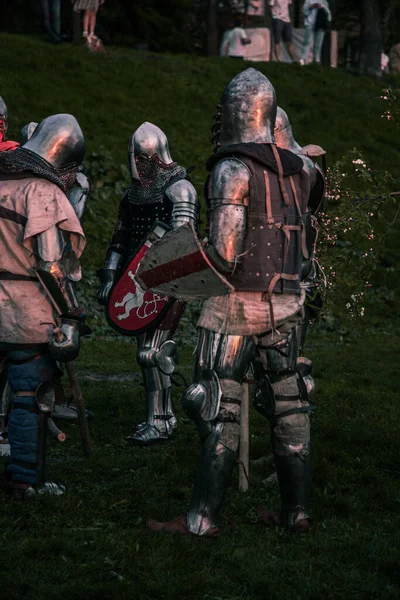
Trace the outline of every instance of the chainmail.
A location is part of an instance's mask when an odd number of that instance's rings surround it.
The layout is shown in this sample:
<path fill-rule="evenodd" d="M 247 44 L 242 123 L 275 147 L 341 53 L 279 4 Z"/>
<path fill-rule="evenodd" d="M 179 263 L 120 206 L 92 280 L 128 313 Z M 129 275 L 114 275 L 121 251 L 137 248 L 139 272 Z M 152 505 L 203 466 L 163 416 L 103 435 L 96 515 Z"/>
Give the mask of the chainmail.
<path fill-rule="evenodd" d="M 213 126 L 211 127 L 212 135 L 211 141 L 214 146 L 214 152 L 217 152 L 221 145 L 219 140 L 221 133 L 221 113 L 222 105 L 217 103 L 216 112 L 213 116 Z"/>
<path fill-rule="evenodd" d="M 175 182 L 185 178 L 187 173 L 186 169 L 174 162 L 166 165 L 160 161 L 156 155 L 149 157 L 144 157 L 142 154 L 137 160 L 136 164 L 140 180 L 133 180 L 127 190 L 129 202 L 133 204 L 158 204 L 163 202 L 166 188 Z"/>
<path fill-rule="evenodd" d="M 78 169 L 78 164 L 74 163 L 62 169 L 57 169 L 44 159 L 35 153 L 22 147 L 12 152 L 0 152 L 0 175 L 12 175 L 30 172 L 42 178 L 44 178 L 54 183 L 66 193 L 71 188 L 75 181 Z"/>

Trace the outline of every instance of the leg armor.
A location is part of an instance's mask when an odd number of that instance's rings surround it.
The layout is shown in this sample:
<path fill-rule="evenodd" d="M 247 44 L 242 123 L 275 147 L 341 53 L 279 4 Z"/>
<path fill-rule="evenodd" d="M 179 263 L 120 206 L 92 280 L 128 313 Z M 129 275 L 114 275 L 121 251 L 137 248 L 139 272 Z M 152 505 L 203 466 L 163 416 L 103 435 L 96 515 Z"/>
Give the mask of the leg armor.
<path fill-rule="evenodd" d="M 9 385 L 14 395 L 8 422 L 8 430 L 10 445 L 10 454 L 11 458 L 7 470 L 12 482 L 13 489 L 20 489 L 24 491 L 24 497 L 39 494 L 47 491 L 58 494 L 65 492 L 64 486 L 45 481 L 45 465 L 48 418 L 54 405 L 54 387 L 51 381 L 58 370 L 55 362 L 48 352 L 47 348 L 40 347 L 30 350 L 13 350 L 8 352 L 9 363 L 8 374 Z"/>
<path fill-rule="evenodd" d="M 126 441 L 131 444 L 148 445 L 167 440 L 172 434 L 177 424 L 177 420 L 172 409 L 171 376 L 175 368 L 176 344 L 170 338 L 172 330 L 163 330 L 159 328 L 152 332 L 138 336 L 138 345 L 137 360 L 142 369 L 147 405 L 147 421 L 136 426 L 132 434 L 127 437 Z"/>
<path fill-rule="evenodd" d="M 261 338 L 255 362 L 255 373 L 257 384 L 254 403 L 256 409 L 270 421 L 272 446 L 282 500 L 281 515 L 281 525 L 290 530 L 294 529 L 297 523 L 305 519 L 309 519 L 309 503 L 310 469 L 311 461 L 309 412 L 316 408 L 308 404 L 307 386 L 297 368 L 297 347 L 295 329 L 284 339 L 273 345 L 263 346 Z"/>
<path fill-rule="evenodd" d="M 219 334 L 200 328 L 197 350 L 194 382 L 186 391 L 183 398 L 183 406 L 185 411 L 195 423 L 199 432 L 201 443 L 201 455 L 187 517 L 187 527 L 193 534 L 204 535 L 216 525 L 217 521 L 236 460 L 236 453 L 238 448 L 240 435 L 240 409 L 242 394 L 242 383 L 249 366 L 255 346 L 251 337 Z"/>

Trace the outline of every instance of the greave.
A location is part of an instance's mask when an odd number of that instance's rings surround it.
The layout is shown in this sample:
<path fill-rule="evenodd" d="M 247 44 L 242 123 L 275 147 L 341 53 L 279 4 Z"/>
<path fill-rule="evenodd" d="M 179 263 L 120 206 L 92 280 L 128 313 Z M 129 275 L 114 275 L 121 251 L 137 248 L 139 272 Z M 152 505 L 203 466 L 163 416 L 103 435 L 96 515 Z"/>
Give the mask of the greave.
<path fill-rule="evenodd" d="M 172 398 L 171 381 L 169 376 L 164 374 L 158 367 L 151 367 L 149 368 L 142 368 L 143 378 L 145 387 L 147 410 L 147 421 L 138 425 L 129 437 L 126 438 L 128 443 L 143 445 L 149 445 L 161 441 L 165 441 L 170 437 L 177 425 L 177 421 L 172 408 Z"/>
<path fill-rule="evenodd" d="M 225 438 L 227 433 L 231 437 L 239 439 L 239 425 L 235 423 L 218 422 L 208 424 L 212 430 L 202 441 L 200 461 L 197 471 L 191 500 L 187 514 L 187 528 L 196 535 L 204 535 L 211 529 L 216 526 L 217 522 L 231 478 L 233 469 L 236 463 L 236 452 L 222 443 L 220 438 Z M 228 433 L 227 428 L 233 430 Z"/>
<path fill-rule="evenodd" d="M 310 518 L 309 507 L 310 480 L 311 478 L 311 453 L 309 444 L 300 444 L 298 450 L 300 452 L 289 455 L 283 455 L 275 453 L 274 459 L 278 478 L 282 502 L 281 513 L 281 525 L 289 530 L 293 530 L 297 522 Z"/>
<path fill-rule="evenodd" d="M 147 423 L 150 425 L 155 427 L 161 433 L 170 434 L 175 427 L 177 421 L 172 408 L 172 388 L 170 386 L 155 390 L 146 390 L 147 414 Z"/>

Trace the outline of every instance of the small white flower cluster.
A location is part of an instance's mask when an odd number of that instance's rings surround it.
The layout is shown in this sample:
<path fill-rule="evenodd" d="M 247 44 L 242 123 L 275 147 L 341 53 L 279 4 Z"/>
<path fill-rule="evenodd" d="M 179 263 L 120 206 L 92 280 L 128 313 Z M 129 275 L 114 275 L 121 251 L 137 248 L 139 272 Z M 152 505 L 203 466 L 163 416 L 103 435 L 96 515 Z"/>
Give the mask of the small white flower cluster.
<path fill-rule="evenodd" d="M 349 314 L 349 317 L 352 318 L 357 317 L 355 316 L 363 317 L 365 313 L 365 307 L 360 305 L 361 301 L 363 300 L 364 292 L 356 292 L 350 296 L 350 302 L 346 303 L 346 308 Z"/>
<path fill-rule="evenodd" d="M 366 169 L 370 170 L 367 166 L 366 162 L 362 159 L 360 158 L 358 159 L 352 160 L 352 163 L 355 165 L 359 165 L 361 169 Z M 359 168 L 355 168 L 355 172 L 359 171 Z"/>

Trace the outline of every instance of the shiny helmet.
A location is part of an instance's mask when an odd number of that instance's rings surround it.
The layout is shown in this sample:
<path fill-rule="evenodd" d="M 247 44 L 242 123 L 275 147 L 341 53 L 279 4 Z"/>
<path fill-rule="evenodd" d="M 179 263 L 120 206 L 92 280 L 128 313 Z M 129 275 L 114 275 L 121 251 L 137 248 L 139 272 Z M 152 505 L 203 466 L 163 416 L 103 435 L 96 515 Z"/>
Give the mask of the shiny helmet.
<path fill-rule="evenodd" d="M 169 151 L 168 142 L 166 135 L 160 128 L 153 124 L 145 121 L 139 128 L 134 131 L 130 140 L 128 150 L 128 155 L 129 163 L 132 179 L 136 180 L 143 184 L 150 183 L 153 179 L 155 174 L 160 168 L 167 170 L 176 167 L 177 163 L 173 162 Z"/>
<path fill-rule="evenodd" d="M 82 163 L 85 152 L 85 140 L 81 129 L 75 117 L 69 114 L 57 114 L 48 117 L 41 121 L 27 142 L 23 145 L 23 149 L 29 150 L 42 158 L 59 171 L 71 171 L 76 168 Z"/>
<path fill-rule="evenodd" d="M 0 142 L 2 142 L 6 141 L 7 137 L 8 121 L 8 112 L 6 104 L 1 96 L 0 97 Z"/>
<path fill-rule="evenodd" d="M 274 134 L 277 147 L 278 146 L 281 148 L 286 149 L 298 154 L 302 152 L 302 147 L 298 144 L 294 138 L 291 125 L 287 114 L 282 108 L 278 106 L 277 109 L 275 125 L 274 130 Z"/>
<path fill-rule="evenodd" d="M 218 148 L 238 143 L 254 142 L 275 144 L 274 129 L 277 105 L 275 90 L 268 78 L 259 71 L 253 68 L 248 68 L 234 77 L 224 89 L 214 117 L 215 122 L 212 129 L 214 134 L 213 139 L 215 152 Z"/>
<path fill-rule="evenodd" d="M 21 145 L 24 145 L 32 136 L 38 125 L 39 124 L 35 122 L 31 122 L 27 124 L 21 129 L 20 137 L 20 141 Z"/>

